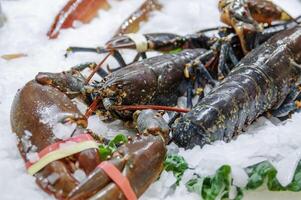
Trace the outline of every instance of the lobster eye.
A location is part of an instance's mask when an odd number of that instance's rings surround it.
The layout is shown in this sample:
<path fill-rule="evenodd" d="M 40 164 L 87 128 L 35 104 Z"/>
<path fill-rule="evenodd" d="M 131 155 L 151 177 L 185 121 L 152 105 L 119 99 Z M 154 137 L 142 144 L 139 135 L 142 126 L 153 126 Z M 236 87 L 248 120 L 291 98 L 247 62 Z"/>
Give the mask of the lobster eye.
<path fill-rule="evenodd" d="M 48 75 L 44 73 L 38 73 L 38 74 L 35 78 L 35 80 L 39 83 L 43 85 L 50 85 L 54 82 L 50 79 L 49 75 Z"/>

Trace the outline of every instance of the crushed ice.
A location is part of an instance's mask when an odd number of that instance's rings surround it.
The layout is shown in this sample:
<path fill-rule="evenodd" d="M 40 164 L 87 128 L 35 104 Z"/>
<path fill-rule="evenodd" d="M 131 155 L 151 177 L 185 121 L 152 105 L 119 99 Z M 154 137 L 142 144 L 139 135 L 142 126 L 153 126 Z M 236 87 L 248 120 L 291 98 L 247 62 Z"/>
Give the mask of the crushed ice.
<path fill-rule="evenodd" d="M 26 174 L 23 161 L 16 147 L 16 138 L 11 132 L 9 120 L 10 108 L 15 92 L 28 81 L 33 79 L 38 72 L 42 71 L 59 72 L 77 64 L 85 62 L 99 62 L 101 56 L 92 54 L 79 54 L 71 55 L 67 60 L 63 56 L 66 48 L 70 46 L 83 46 L 94 47 L 102 45 L 111 38 L 121 22 L 142 3 L 142 0 L 115 1 L 111 0 L 112 9 L 108 11 L 99 11 L 99 17 L 94 19 L 90 24 L 81 26 L 77 29 L 70 29 L 62 31 L 58 39 L 50 41 L 46 38 L 46 34 L 55 16 L 67 1 L 39 0 L 24 0 L 20 1 L 1 1 L 2 9 L 7 19 L 4 25 L 0 30 L 0 41 L 0 55 L 11 53 L 26 53 L 28 57 L 7 61 L 0 59 L 1 68 L 0 81 L 0 110 L 1 114 L 0 123 L 0 199 L 16 199 L 16 195 L 26 200 L 35 199 L 54 199 L 42 191 L 35 183 L 34 178 Z M 277 166 L 282 184 L 286 184 L 288 180 L 285 176 L 285 169 L 292 170 L 297 157 L 288 155 L 298 155 L 301 142 L 301 128 L 300 124 L 301 114 L 297 113 L 286 123 L 275 126 L 274 123 L 264 123 L 242 135 L 235 141 L 228 144 L 217 142 L 210 146 L 206 146 L 201 150 L 196 147 L 191 150 L 185 151 L 174 146 L 169 147 L 170 152 L 180 153 L 188 162 L 190 167 L 196 167 L 195 171 L 189 170 L 185 173 L 179 187 L 174 191 L 166 186 L 171 184 L 173 179 L 170 173 L 164 173 L 158 181 L 153 184 L 141 199 L 146 200 L 156 200 L 160 199 L 173 200 L 180 200 L 184 199 L 199 200 L 199 196 L 186 190 L 184 183 L 190 179 L 195 172 L 202 174 L 212 174 L 220 165 L 229 164 L 235 168 L 233 176 L 236 184 L 241 185 L 245 184 L 245 177 L 240 169 L 246 166 L 257 163 L 265 159 L 270 159 Z M 184 1 L 180 0 L 173 1 L 165 1 L 163 11 L 155 13 L 151 19 L 141 27 L 141 33 L 152 32 L 171 32 L 181 34 L 192 33 L 201 29 L 220 25 L 216 0 L 201 1 L 197 0 Z M 258 192 L 247 194 L 245 199 L 268 199 L 281 200 L 285 199 L 300 200 L 300 194 L 288 193 L 266 193 L 260 190 L 260 197 Z M 294 16 L 300 15 L 301 5 L 299 0 L 273 0 Z M 113 130 L 105 126 L 90 124 L 97 120 L 93 117 L 89 126 L 98 133 L 111 135 L 118 130 L 115 125 Z M 126 53 L 126 60 L 130 61 L 134 53 Z M 56 181 L 56 175 L 51 175 L 48 181 Z M 30 148 L 30 144 L 25 142 L 25 147 Z M 51 123 L 50 119 L 45 119 L 45 123 Z M 117 64 L 111 61 L 112 68 Z"/>

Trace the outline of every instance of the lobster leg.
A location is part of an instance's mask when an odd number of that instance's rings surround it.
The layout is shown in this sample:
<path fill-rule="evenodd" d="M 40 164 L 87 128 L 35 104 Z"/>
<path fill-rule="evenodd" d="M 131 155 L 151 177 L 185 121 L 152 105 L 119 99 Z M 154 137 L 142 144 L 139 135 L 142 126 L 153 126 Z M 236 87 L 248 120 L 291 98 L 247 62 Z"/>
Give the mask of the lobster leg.
<path fill-rule="evenodd" d="M 141 57 L 141 53 L 139 51 L 134 58 L 133 61 L 133 62 L 137 62 L 140 58 Z M 146 57 L 146 54 L 145 55 Z"/>
<path fill-rule="evenodd" d="M 228 46 L 228 56 L 233 65 L 233 66 L 237 65 L 239 61 L 236 55 L 235 54 L 234 50 L 233 49 L 230 44 L 227 43 L 226 45 Z"/>
<path fill-rule="evenodd" d="M 292 101 L 283 105 L 279 108 L 278 109 L 271 112 L 271 114 L 275 117 L 279 118 L 280 119 L 287 119 L 290 114 L 298 109 L 297 105 L 299 105 L 294 101 Z"/>
<path fill-rule="evenodd" d="M 203 63 L 199 63 L 197 66 L 197 68 L 199 72 L 199 74 L 197 78 L 199 79 L 199 82 L 203 82 L 202 81 L 204 77 L 206 81 L 213 87 L 215 86 L 215 81 L 206 68 Z"/>
<path fill-rule="evenodd" d="M 252 46 L 253 46 L 253 48 L 257 47 L 261 44 L 266 41 L 275 34 L 285 30 L 290 29 L 301 23 L 300 20 L 301 20 L 301 16 L 298 17 L 291 21 L 283 23 L 272 25 L 266 28 L 261 32 L 257 32 L 253 40 L 250 40 L 249 44 L 247 45 Z"/>
<path fill-rule="evenodd" d="M 108 50 L 102 47 L 93 48 L 79 47 L 69 47 L 66 52 L 65 56 L 67 56 L 71 53 L 80 52 L 91 52 L 99 54 L 110 53 L 108 52 L 112 51 L 112 55 L 114 58 L 118 63 L 120 67 L 122 67 L 126 66 L 126 64 L 122 56 L 119 51 L 115 50 Z"/>
<path fill-rule="evenodd" d="M 105 78 L 108 74 L 104 69 L 100 68 L 97 72 L 97 73 L 100 77 Z"/>
<path fill-rule="evenodd" d="M 220 54 L 219 58 L 218 69 L 221 73 L 222 77 L 228 76 L 227 75 L 230 71 L 229 67 L 227 66 L 226 59 L 228 52 L 228 46 L 226 44 L 222 44 L 221 47 Z"/>
<path fill-rule="evenodd" d="M 126 65 L 126 64 L 122 56 L 119 51 L 115 50 L 114 50 L 112 55 L 116 60 L 119 64 L 121 68 L 122 67 L 125 67 Z"/>
<path fill-rule="evenodd" d="M 146 52 L 138 52 L 133 61 L 134 62 L 138 61 L 141 56 L 142 59 L 146 59 L 147 57 Z"/>
<path fill-rule="evenodd" d="M 187 80 L 188 84 L 187 82 L 187 93 L 186 91 L 187 95 L 187 103 L 186 107 L 190 109 L 193 107 L 192 96 L 193 98 L 193 87 L 192 83 L 193 84 L 191 80 Z"/>
<path fill-rule="evenodd" d="M 207 49 L 210 48 L 213 39 L 199 32 L 199 33 L 192 34 L 184 36 L 180 36 L 176 34 L 168 33 L 151 33 L 140 35 L 142 34 L 130 34 L 126 35 L 116 36 L 106 43 L 105 47 L 90 48 L 80 47 L 69 47 L 66 54 L 74 52 L 92 52 L 100 54 L 106 53 L 110 51 L 116 51 L 122 49 L 128 49 L 137 50 L 138 52 L 133 62 L 138 61 L 140 58 L 145 59 L 147 58 L 146 53 L 148 51 L 156 51 L 168 53 L 169 52 L 180 49 L 186 49 L 203 48 Z M 120 63 L 120 66 L 124 66 L 119 55 L 115 55 L 115 59 Z"/>
<path fill-rule="evenodd" d="M 95 53 L 100 54 L 108 53 L 110 50 L 105 49 L 107 48 L 99 47 L 95 48 L 77 47 L 69 47 L 65 56 L 67 56 L 71 53 L 80 52 L 91 52 Z M 113 70 L 113 69 L 108 68 L 108 71 L 111 72 L 116 71 L 116 70 L 126 66 L 127 65 L 124 59 L 118 50 L 115 49 L 110 51 L 114 52 L 112 54 L 112 55 L 119 65 L 119 67 Z M 138 61 L 140 57 L 143 59 L 147 58 L 146 53 L 144 52 L 138 52 L 133 61 L 134 62 Z M 102 75 L 100 76 L 104 78 L 104 76 Z M 102 74 L 104 74 L 103 72 Z"/>
<path fill-rule="evenodd" d="M 274 117 L 281 118 L 287 118 L 287 116 L 298 109 L 300 109 L 301 107 L 300 101 L 301 95 L 301 90 L 300 85 L 296 86 L 292 86 L 290 90 L 292 92 L 290 92 L 281 106 L 275 110 L 271 111 L 271 113 Z"/>

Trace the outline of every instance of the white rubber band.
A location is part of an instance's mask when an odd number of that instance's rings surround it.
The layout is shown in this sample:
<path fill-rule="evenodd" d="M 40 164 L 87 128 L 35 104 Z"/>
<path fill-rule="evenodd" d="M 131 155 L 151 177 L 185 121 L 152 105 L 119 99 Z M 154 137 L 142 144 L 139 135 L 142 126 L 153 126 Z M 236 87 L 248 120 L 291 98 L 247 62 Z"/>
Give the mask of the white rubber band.
<path fill-rule="evenodd" d="M 148 44 L 147 40 L 145 36 L 141 34 L 129 33 L 131 34 L 128 34 L 124 35 L 128 37 L 135 43 L 137 51 L 140 52 L 146 52 L 148 49 Z"/>

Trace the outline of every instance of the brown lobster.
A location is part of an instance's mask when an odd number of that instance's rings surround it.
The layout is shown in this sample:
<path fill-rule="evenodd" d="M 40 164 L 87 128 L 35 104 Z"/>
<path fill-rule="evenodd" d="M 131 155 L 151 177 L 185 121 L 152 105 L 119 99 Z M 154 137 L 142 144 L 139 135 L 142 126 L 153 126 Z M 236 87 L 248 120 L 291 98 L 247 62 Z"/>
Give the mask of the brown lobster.
<path fill-rule="evenodd" d="M 110 6 L 107 1 L 108 0 L 69 0 L 67 4 L 62 9 L 56 17 L 50 29 L 47 34 L 47 36 L 51 39 L 57 38 L 61 29 L 64 29 L 72 27 L 75 20 L 76 21 L 77 20 L 83 23 L 87 23 L 91 21 L 97 14 L 98 10 L 101 9 L 107 10 L 111 7 Z"/>
<path fill-rule="evenodd" d="M 108 162 L 114 165 L 128 180 L 136 196 L 140 196 L 153 181 L 157 179 L 163 167 L 163 162 L 166 152 L 165 146 L 168 139 L 169 130 L 155 113 L 151 113 L 152 120 L 144 118 L 150 113 L 141 112 L 137 120 L 139 133 L 145 133 L 132 138 L 129 142 L 118 147 L 117 151 L 113 153 L 109 160 L 104 160 L 99 156 L 97 148 L 94 146 L 75 153 L 47 163 L 34 173 L 38 184 L 42 189 L 60 199 L 86 199 L 91 197 L 95 199 L 125 199 L 126 195 L 118 185 L 109 178 L 108 174 L 98 164 Z M 16 133 L 19 139 L 18 146 L 25 163 L 33 163 L 44 149 L 54 144 L 65 144 L 68 139 L 87 135 L 97 143 L 107 143 L 106 139 L 96 135 L 87 130 L 87 118 L 81 114 L 69 97 L 75 93 L 82 94 L 85 81 L 78 80 L 73 74 L 63 73 L 54 75 L 54 79 L 48 74 L 40 74 L 36 77 L 37 81 L 30 81 L 19 91 L 12 106 L 11 117 L 12 130 Z M 201 49 L 183 51 L 176 55 L 164 55 L 165 60 L 162 64 L 162 57 L 136 63 L 115 72 L 108 76 L 101 85 L 96 86 L 91 94 L 102 94 L 102 99 L 98 102 L 101 109 L 107 110 L 111 113 L 120 116 L 127 116 L 132 113 L 113 110 L 119 105 L 133 103 L 129 100 L 134 98 L 135 103 L 163 103 L 162 100 L 171 100 L 167 103 L 175 104 L 170 94 L 178 88 L 169 87 L 175 83 L 171 80 L 177 80 L 177 85 L 187 84 L 187 80 L 183 77 L 184 65 L 189 63 L 196 58 L 205 63 L 209 62 L 214 52 Z M 57 131 L 60 126 L 67 126 L 66 130 L 69 134 L 64 136 L 67 140 L 59 136 Z M 144 78 L 136 81 L 138 77 L 148 76 L 152 75 L 147 86 Z M 202 63 L 198 62 L 195 68 L 191 66 L 186 70 L 199 70 Z M 71 86 L 71 90 L 66 93 L 61 92 L 65 85 Z M 87 177 L 80 179 L 75 175 L 79 170 Z M 189 77 L 196 81 L 194 74 L 188 71 Z M 127 86 L 132 84 L 137 91 L 131 91 L 132 87 Z M 161 81 L 166 84 L 155 85 Z M 137 74 L 134 74 L 132 69 L 136 70 Z M 153 83 L 150 88 L 149 83 Z M 52 87 L 54 84 L 58 88 Z M 146 95 L 142 95 L 145 91 Z"/>
<path fill-rule="evenodd" d="M 75 21 L 79 21 L 82 23 L 89 23 L 97 14 L 100 9 L 106 10 L 110 9 L 110 4 L 105 0 L 69 0 L 67 3 L 57 15 L 47 34 L 50 39 L 54 39 L 58 37 L 60 30 L 68 28 L 73 27 Z M 143 4 L 122 23 L 119 28 L 115 35 L 117 35 L 134 32 L 138 32 L 140 22 L 147 21 L 151 12 L 155 10 L 159 10 L 162 6 L 155 0 L 146 0 Z"/>

